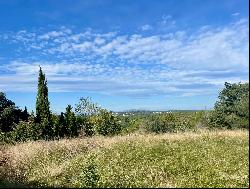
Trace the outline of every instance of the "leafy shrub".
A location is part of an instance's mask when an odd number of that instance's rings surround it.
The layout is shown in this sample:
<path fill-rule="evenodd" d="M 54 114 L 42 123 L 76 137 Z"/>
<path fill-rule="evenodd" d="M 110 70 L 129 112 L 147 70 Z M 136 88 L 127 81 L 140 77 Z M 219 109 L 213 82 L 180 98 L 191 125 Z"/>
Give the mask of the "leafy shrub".
<path fill-rule="evenodd" d="M 143 119 L 130 117 L 122 117 L 124 118 L 120 118 L 119 122 L 120 122 L 122 129 L 121 133 L 122 132 L 124 134 L 132 133 L 140 129 L 141 125 L 142 125 Z"/>
<path fill-rule="evenodd" d="M 12 132 L 0 132 L 0 146 L 1 144 L 10 143 L 14 143 L 14 138 L 13 140 Z"/>
<path fill-rule="evenodd" d="M 42 129 L 40 124 L 31 121 L 27 122 L 21 121 L 16 126 L 12 133 L 13 133 L 13 139 L 16 141 L 22 141 L 33 140 L 37 140 L 42 138 Z"/>
<path fill-rule="evenodd" d="M 167 123 L 165 121 L 163 118 L 163 116 L 150 116 L 148 120 L 145 121 L 145 127 L 143 127 L 147 130 L 145 131 L 159 133 L 164 133 L 170 131 L 170 127 L 172 127 L 173 121 L 173 120 Z M 170 119 L 173 118 L 171 115 Z"/>
<path fill-rule="evenodd" d="M 105 135 L 104 136 L 117 134 L 121 132 L 121 126 L 119 122 L 118 118 L 109 111 L 100 107 L 96 104 L 91 101 L 91 98 L 80 98 L 80 100 L 78 104 L 76 104 L 76 108 L 75 110 L 77 114 L 77 124 L 79 124 L 83 131 L 86 136 L 91 136 L 95 134 Z"/>
<path fill-rule="evenodd" d="M 100 134 L 105 136 L 110 135 L 114 135 L 120 133 L 122 129 L 117 117 L 110 112 L 106 110 L 102 110 L 100 114 L 100 115 L 94 117 L 95 122 L 94 125 L 94 129 L 97 134 Z"/>
<path fill-rule="evenodd" d="M 79 125 L 78 127 L 80 128 L 80 132 L 79 130 L 80 134 L 81 134 L 85 136 L 93 136 L 94 134 L 94 125 L 95 121 L 93 120 L 93 116 L 89 117 L 85 117 L 79 116 L 77 118 L 77 124 Z"/>
<path fill-rule="evenodd" d="M 148 117 L 150 118 L 145 121 L 144 127 L 146 131 L 151 132 L 159 133 L 174 132 L 180 131 L 193 130 L 197 129 L 198 123 L 202 122 L 201 121 L 201 118 L 203 118 L 202 114 L 195 115 L 194 113 L 189 114 L 187 113 L 167 113 L 163 115 L 155 115 Z"/>

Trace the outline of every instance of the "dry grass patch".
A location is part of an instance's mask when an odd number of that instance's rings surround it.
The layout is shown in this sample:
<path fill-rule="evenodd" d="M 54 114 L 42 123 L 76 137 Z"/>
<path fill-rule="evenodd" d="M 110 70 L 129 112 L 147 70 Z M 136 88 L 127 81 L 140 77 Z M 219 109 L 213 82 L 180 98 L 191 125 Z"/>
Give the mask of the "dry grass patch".
<path fill-rule="evenodd" d="M 210 131 L 206 130 L 200 130 L 196 132 L 191 132 L 164 134 L 148 134 L 136 133 L 124 136 L 105 137 L 101 136 L 95 136 L 91 138 L 86 138 L 64 139 L 57 141 L 33 141 L 11 145 L 0 146 L 0 162 L 3 162 L 0 167 L 0 176 L 6 180 L 10 181 L 31 183 L 36 182 L 36 185 L 55 187 L 59 186 L 72 187 L 165 187 L 173 186 L 176 187 L 244 187 L 248 186 L 247 181 L 249 160 L 248 162 L 249 146 L 248 139 L 249 135 L 248 131 L 240 130 L 229 131 L 225 130 Z"/>

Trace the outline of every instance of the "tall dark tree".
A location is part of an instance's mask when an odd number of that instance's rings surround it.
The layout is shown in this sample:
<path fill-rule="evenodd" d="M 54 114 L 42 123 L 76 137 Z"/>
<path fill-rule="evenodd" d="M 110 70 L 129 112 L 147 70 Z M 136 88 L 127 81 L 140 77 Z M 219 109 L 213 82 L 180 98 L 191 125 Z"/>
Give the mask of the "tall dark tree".
<path fill-rule="evenodd" d="M 59 135 L 60 137 L 64 137 L 67 133 L 68 132 L 67 127 L 65 123 L 65 119 L 64 114 L 62 111 L 59 117 L 58 123 L 59 129 L 58 128 Z"/>
<path fill-rule="evenodd" d="M 67 127 L 68 133 L 67 131 L 67 135 L 72 136 L 70 137 L 75 136 L 77 135 L 77 129 L 76 118 L 74 112 L 72 111 L 72 107 L 73 106 L 69 105 L 66 107 L 65 118 L 65 123 Z"/>
<path fill-rule="evenodd" d="M 52 135 L 51 120 L 50 105 L 48 97 L 48 92 L 47 81 L 45 77 L 45 75 L 42 71 L 42 70 L 40 66 L 38 81 L 38 89 L 36 103 L 36 121 L 42 125 L 43 129 L 43 135 L 46 137 L 44 138 L 48 138 Z"/>
<path fill-rule="evenodd" d="M 54 138 L 58 138 L 63 137 L 65 136 L 67 132 L 67 128 L 65 124 L 65 121 L 64 114 L 62 111 L 60 115 L 52 114 L 53 131 L 53 134 Z"/>
<path fill-rule="evenodd" d="M 28 121 L 29 115 L 28 110 L 27 112 L 27 108 L 25 105 L 25 109 L 21 112 L 21 120 L 26 121 Z"/>

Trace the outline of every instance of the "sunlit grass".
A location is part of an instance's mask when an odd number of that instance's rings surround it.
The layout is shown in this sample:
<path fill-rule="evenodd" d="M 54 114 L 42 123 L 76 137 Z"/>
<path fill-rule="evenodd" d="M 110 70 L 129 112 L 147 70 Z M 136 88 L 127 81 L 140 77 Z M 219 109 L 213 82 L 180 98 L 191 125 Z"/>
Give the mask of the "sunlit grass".
<path fill-rule="evenodd" d="M 147 134 L 134 134 L 125 136 L 105 137 L 98 136 L 91 138 L 66 139 L 58 141 L 51 141 L 47 142 L 43 141 L 21 143 L 14 145 L 2 146 L 2 151 L 0 161 L 4 162 L 0 168 L 2 180 L 2 186 L 8 186 L 12 182 L 15 184 L 20 184 L 55 187 L 248 187 L 249 169 L 249 161 L 248 157 L 249 151 L 248 131 L 236 130 L 238 131 L 208 131 L 204 131 L 157 135 Z"/>

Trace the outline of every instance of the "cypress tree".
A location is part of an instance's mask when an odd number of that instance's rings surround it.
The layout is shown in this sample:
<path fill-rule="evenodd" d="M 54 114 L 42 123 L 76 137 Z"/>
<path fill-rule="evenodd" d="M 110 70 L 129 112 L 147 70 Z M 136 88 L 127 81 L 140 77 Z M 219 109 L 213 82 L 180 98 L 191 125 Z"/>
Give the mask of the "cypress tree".
<path fill-rule="evenodd" d="M 50 105 L 48 97 L 48 92 L 47 81 L 45 77 L 45 75 L 42 71 L 41 67 L 40 66 L 38 81 L 38 89 L 36 103 L 36 122 L 41 124 L 41 125 L 43 129 L 42 135 L 47 139 L 47 138 L 51 137 L 52 133 L 51 122 L 51 114 L 49 109 L 50 107 Z"/>
<path fill-rule="evenodd" d="M 77 136 L 77 129 L 76 118 L 74 112 L 72 111 L 72 107 L 73 106 L 69 105 L 66 107 L 65 118 L 65 123 L 67 127 L 67 135 L 72 137 L 73 136 Z"/>
<path fill-rule="evenodd" d="M 25 108 L 23 112 L 22 113 L 22 117 L 21 117 L 23 121 L 28 121 L 29 115 L 28 110 L 27 112 L 27 108 L 25 105 Z"/>
<path fill-rule="evenodd" d="M 65 121 L 64 114 L 62 111 L 59 117 L 59 121 L 58 126 L 59 127 L 58 132 L 60 137 L 64 137 L 65 136 L 67 132 L 67 128 L 65 124 Z"/>

